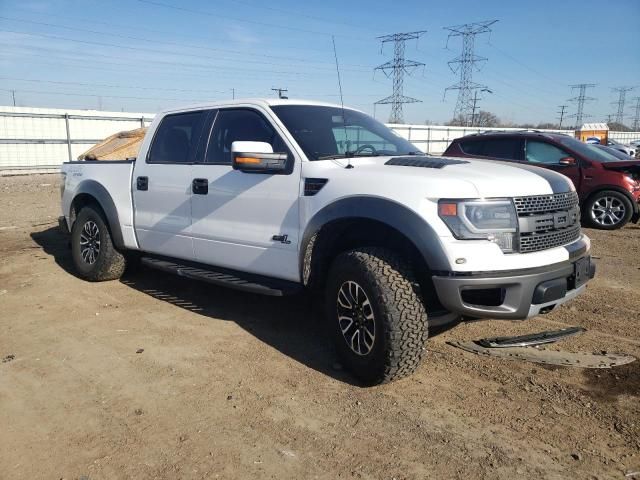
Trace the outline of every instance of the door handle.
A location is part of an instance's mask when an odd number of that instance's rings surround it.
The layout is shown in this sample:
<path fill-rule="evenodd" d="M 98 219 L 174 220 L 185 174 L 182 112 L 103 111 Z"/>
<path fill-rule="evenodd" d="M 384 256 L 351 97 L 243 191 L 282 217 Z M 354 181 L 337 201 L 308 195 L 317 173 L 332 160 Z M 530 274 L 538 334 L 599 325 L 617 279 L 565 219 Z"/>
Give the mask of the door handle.
<path fill-rule="evenodd" d="M 148 177 L 144 176 L 138 176 L 136 182 L 136 186 L 137 190 L 143 191 L 147 191 L 148 189 Z"/>
<path fill-rule="evenodd" d="M 192 190 L 193 194 L 205 195 L 208 194 L 208 179 L 204 178 L 197 178 L 192 180 Z"/>

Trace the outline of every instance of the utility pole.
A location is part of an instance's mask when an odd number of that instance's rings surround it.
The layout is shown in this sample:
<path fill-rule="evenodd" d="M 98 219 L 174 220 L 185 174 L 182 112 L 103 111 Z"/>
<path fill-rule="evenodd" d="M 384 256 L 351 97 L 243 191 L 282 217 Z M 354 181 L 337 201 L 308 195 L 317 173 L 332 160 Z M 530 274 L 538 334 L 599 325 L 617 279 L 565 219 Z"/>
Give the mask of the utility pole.
<path fill-rule="evenodd" d="M 288 90 L 283 88 L 272 88 L 271 90 L 278 93 L 278 98 L 281 99 L 287 99 L 288 97 L 282 94 L 288 92 Z"/>
<path fill-rule="evenodd" d="M 596 84 L 588 84 L 584 83 L 582 84 L 570 85 L 572 92 L 577 89 L 579 95 L 568 100 L 571 102 L 577 102 L 577 112 L 569 117 L 576 117 L 576 127 L 580 127 L 582 124 L 584 118 L 592 116 L 584 113 L 584 103 L 595 100 L 593 97 L 587 97 L 586 92 L 587 88 L 592 88 L 596 86 Z"/>
<path fill-rule="evenodd" d="M 16 105 L 15 90 L 11 90 L 12 96 L 13 104 L 14 108 Z"/>
<path fill-rule="evenodd" d="M 634 89 L 634 87 L 628 86 L 622 86 L 620 87 L 612 88 L 612 92 L 618 92 L 618 100 L 615 102 L 610 102 L 614 105 L 617 105 L 617 111 L 615 121 L 620 124 L 623 124 L 624 120 L 624 110 L 626 98 L 626 93 Z"/>
<path fill-rule="evenodd" d="M 557 108 L 560 108 L 560 111 L 558 112 L 559 116 L 559 127 L 562 128 L 562 125 L 564 117 L 565 112 L 568 105 L 561 105 Z"/>
<path fill-rule="evenodd" d="M 235 88 L 233 88 L 231 89 L 232 93 L 232 99 L 235 99 Z"/>
<path fill-rule="evenodd" d="M 638 131 L 640 130 L 640 97 L 634 97 L 636 98 L 632 99 L 636 101 L 634 118 L 633 123 L 633 130 L 637 132 Z"/>
<path fill-rule="evenodd" d="M 608 114 L 607 117 L 606 122 L 609 123 L 607 124 L 612 123 L 613 115 L 614 114 Z"/>
<path fill-rule="evenodd" d="M 424 63 L 414 61 L 405 59 L 405 43 L 407 40 L 418 39 L 427 32 L 424 31 L 391 34 L 378 37 L 376 38 L 381 41 L 381 49 L 386 42 L 394 42 L 394 59 L 379 66 L 374 69 L 383 71 L 387 77 L 393 77 L 393 91 L 392 95 L 378 101 L 374 104 L 391 104 L 391 111 L 389 119 L 389 123 L 403 123 L 403 104 L 421 102 L 421 100 L 403 95 L 403 88 L 404 74 L 411 74 L 416 67 L 424 66 Z"/>
<path fill-rule="evenodd" d="M 447 39 L 447 48 L 450 38 L 458 36 L 462 37 L 462 54 L 449 62 L 449 67 L 454 74 L 459 73 L 460 77 L 459 82 L 445 89 L 445 97 L 448 90 L 458 90 L 458 96 L 453 116 L 456 119 L 461 117 L 468 126 L 470 117 L 473 113 L 473 104 L 472 91 L 478 89 L 482 90 L 488 87 L 472 82 L 473 69 L 479 69 L 476 65 L 488 59 L 474 54 L 475 37 L 480 34 L 492 32 L 490 26 L 496 23 L 498 20 L 486 21 L 448 27 L 443 27 L 450 32 Z"/>
<path fill-rule="evenodd" d="M 482 97 L 478 97 L 478 89 L 474 89 L 474 93 L 472 110 L 471 117 L 471 125 L 472 127 L 476 125 L 476 118 L 477 120 L 476 110 L 479 110 L 479 107 L 477 105 L 478 101 L 482 99 Z M 479 92 L 484 92 L 493 93 L 490 89 L 486 88 L 482 88 Z"/>

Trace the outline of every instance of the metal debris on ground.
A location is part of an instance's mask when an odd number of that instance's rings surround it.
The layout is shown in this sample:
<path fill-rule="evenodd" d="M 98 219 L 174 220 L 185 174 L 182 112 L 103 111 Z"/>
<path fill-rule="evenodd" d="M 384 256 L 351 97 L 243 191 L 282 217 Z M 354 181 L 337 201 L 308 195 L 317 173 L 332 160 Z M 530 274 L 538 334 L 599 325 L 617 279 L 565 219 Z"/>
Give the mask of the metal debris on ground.
<path fill-rule="evenodd" d="M 508 359 L 521 360 L 550 365 L 569 366 L 585 368 L 599 368 L 604 369 L 627 364 L 634 361 L 635 357 L 629 355 L 609 353 L 605 354 L 577 353 L 541 349 L 534 347 L 521 347 L 487 348 L 480 345 L 474 342 L 455 342 L 446 342 L 450 345 L 472 353 Z"/>
<path fill-rule="evenodd" d="M 518 336 L 504 337 L 497 337 L 482 339 L 478 340 L 476 343 L 485 348 L 495 348 L 518 347 L 532 346 L 552 343 L 570 337 L 584 333 L 586 329 L 579 327 L 570 327 L 562 329 L 546 331 Z"/>

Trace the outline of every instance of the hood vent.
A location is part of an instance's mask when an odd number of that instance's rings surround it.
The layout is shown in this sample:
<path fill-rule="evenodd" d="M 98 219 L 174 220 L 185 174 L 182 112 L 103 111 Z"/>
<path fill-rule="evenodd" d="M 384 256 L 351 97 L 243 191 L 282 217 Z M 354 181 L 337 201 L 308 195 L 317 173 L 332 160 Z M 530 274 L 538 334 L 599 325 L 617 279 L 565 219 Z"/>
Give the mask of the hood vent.
<path fill-rule="evenodd" d="M 327 183 L 328 179 L 324 178 L 306 178 L 304 185 L 304 196 L 313 196 L 319 192 L 324 186 Z"/>
<path fill-rule="evenodd" d="M 461 160 L 456 160 L 448 158 L 426 157 L 428 158 L 420 157 L 394 157 L 387 161 L 385 165 L 415 167 L 440 169 L 450 165 L 465 164 L 470 162 Z"/>

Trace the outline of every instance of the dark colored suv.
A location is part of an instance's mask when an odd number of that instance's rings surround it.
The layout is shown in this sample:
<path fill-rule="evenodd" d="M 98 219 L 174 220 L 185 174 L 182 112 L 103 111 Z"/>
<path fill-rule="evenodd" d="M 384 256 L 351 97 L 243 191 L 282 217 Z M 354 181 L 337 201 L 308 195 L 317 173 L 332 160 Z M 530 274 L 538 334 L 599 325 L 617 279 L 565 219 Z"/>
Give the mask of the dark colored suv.
<path fill-rule="evenodd" d="M 490 132 L 470 135 L 453 140 L 443 155 L 447 156 L 479 158 L 506 161 L 546 168 L 562 173 L 572 180 L 579 195 L 582 213 L 582 220 L 585 225 L 595 228 L 610 230 L 621 228 L 629 221 L 637 222 L 640 217 L 639 205 L 640 197 L 640 161 L 623 161 L 593 145 L 587 144 L 567 135 L 545 133 L 533 131 L 521 132 Z"/>

